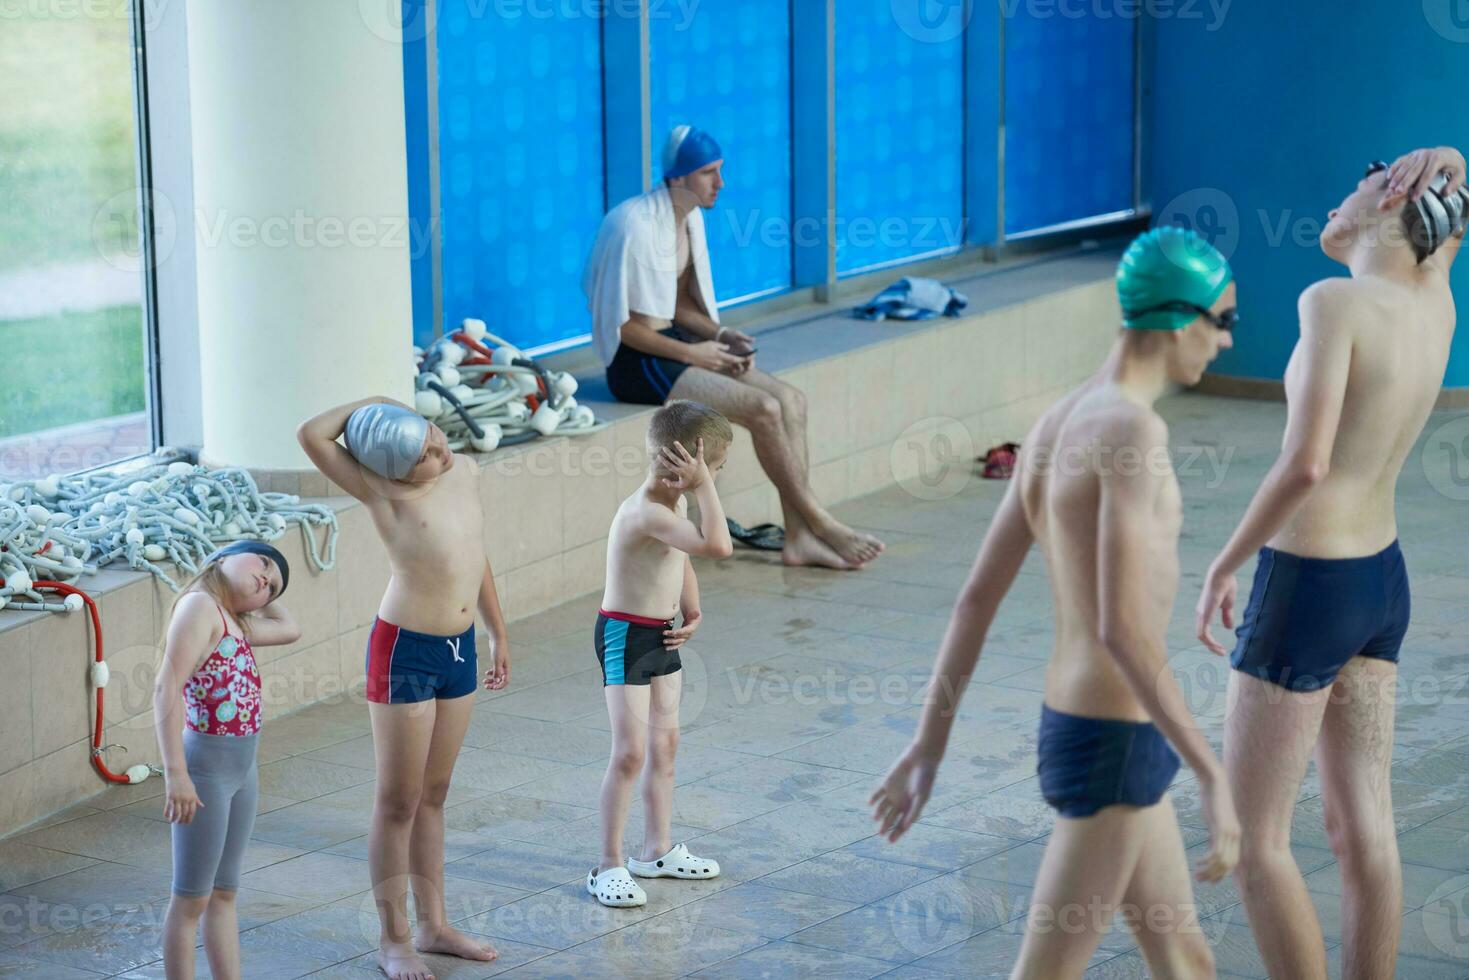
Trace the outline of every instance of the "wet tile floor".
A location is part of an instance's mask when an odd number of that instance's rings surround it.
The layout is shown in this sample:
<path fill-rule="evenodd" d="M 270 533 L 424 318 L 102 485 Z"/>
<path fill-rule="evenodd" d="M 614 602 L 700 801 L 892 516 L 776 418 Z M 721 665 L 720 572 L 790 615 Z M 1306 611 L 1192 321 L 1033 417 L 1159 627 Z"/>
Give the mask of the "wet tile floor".
<path fill-rule="evenodd" d="M 439 978 L 595 976 L 810 977 L 1006 976 L 1018 950 L 1030 888 L 1050 824 L 1035 778 L 1035 734 L 1051 630 L 1048 586 L 1034 554 L 1001 611 L 963 709 L 928 812 L 897 846 L 876 839 L 864 803 L 875 781 L 912 734 L 925 681 L 953 599 L 1004 487 L 974 478 L 940 501 L 896 487 L 838 508 L 840 517 L 886 538 L 886 556 L 857 575 L 786 569 L 751 551 L 699 569 L 706 625 L 685 653 L 684 729 L 675 796 L 675 837 L 722 862 L 723 876 L 705 882 L 649 881 L 646 908 L 605 910 L 585 894 L 581 878 L 597 856 L 596 796 L 608 750 L 607 725 L 589 633 L 600 596 L 584 597 L 512 626 L 515 679 L 509 691 L 481 695 L 447 804 L 447 896 L 452 920 L 502 951 L 491 965 L 431 957 Z M 1414 624 L 1401 659 L 1394 792 L 1406 893 L 1399 978 L 1469 977 L 1469 660 L 1462 635 L 1469 610 L 1469 556 L 1463 536 L 1469 489 L 1434 434 L 1446 415 L 1436 416 L 1400 484 L 1401 535 L 1414 579 Z M 367 713 L 359 695 L 320 705 L 269 725 L 262 741 L 260 809 L 239 898 L 245 978 L 375 976 L 376 917 L 370 899 L 365 847 L 374 777 Z M 169 892 L 169 838 L 156 782 L 110 790 L 0 844 L 0 978 L 163 977 L 158 935 Z M 1193 641 L 1190 612 L 1202 573 L 1274 457 L 1284 417 L 1279 405 L 1184 395 L 1165 401 L 1184 493 L 1183 581 L 1168 638 L 1173 665 L 1216 746 L 1224 707 L 1225 666 Z M 1302 788 L 1292 836 L 1338 970 L 1339 874 L 1326 842 L 1314 770 Z M 1264 976 L 1233 884 L 1197 890 L 1221 976 Z M 1142 977 L 1142 961 L 1120 927 L 1103 939 L 1088 977 Z M 1184 770 L 1173 794 L 1192 851 L 1205 846 L 1192 780 Z M 635 805 L 627 844 L 641 832 Z"/>

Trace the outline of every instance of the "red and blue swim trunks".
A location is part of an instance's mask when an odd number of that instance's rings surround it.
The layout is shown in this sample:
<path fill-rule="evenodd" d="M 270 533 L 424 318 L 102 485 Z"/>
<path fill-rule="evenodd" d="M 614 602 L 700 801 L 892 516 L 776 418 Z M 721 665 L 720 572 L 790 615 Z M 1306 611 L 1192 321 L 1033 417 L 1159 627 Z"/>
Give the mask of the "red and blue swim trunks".
<path fill-rule="evenodd" d="M 477 675 L 474 624 L 459 636 L 445 637 L 408 630 L 376 618 L 370 633 L 366 657 L 367 697 L 370 702 L 385 704 L 404 704 L 436 699 L 452 699 L 476 693 Z"/>

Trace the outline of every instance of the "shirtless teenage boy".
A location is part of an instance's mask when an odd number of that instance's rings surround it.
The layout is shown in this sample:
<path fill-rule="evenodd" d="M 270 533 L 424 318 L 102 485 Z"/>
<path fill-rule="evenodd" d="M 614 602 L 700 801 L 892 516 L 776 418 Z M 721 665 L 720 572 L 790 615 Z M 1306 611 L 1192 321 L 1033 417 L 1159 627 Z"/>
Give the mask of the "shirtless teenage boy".
<path fill-rule="evenodd" d="M 871 797 L 882 832 L 894 841 L 916 821 L 928 797 L 962 696 L 992 620 L 1033 542 L 1040 543 L 1055 602 L 1055 642 L 1046 680 L 1038 749 L 1040 789 L 1057 814 L 1036 879 L 1025 937 L 1012 977 L 1057 980 L 1081 976 L 1114 912 L 1139 910 L 1126 916 L 1153 977 L 1212 977 L 1212 954 L 1198 923 L 1182 838 L 1167 790 L 1182 757 L 1197 775 L 1212 848 L 1195 869 L 1198 880 L 1218 881 L 1234 866 L 1239 846 L 1238 823 L 1220 762 L 1195 724 L 1167 664 L 1165 633 L 1177 587 L 1181 499 L 1167 450 L 1167 427 L 1152 405 L 1177 384 L 1195 384 L 1219 350 L 1230 346 L 1236 294 L 1228 264 L 1218 252 L 1192 233 L 1168 226 L 1140 235 L 1123 257 L 1117 276 L 1124 326 L 1100 371 L 1044 414 L 1023 441 L 1016 474 L 989 528 L 945 635 L 914 739 Z"/>
<path fill-rule="evenodd" d="M 1325 253 L 1348 268 L 1351 276 L 1317 281 L 1299 297 L 1300 337 L 1285 373 L 1287 421 L 1282 450 L 1231 538 L 1210 567 L 1196 610 L 1198 637 L 1218 655 L 1227 652 L 1208 632 L 1217 611 L 1231 628 L 1238 568 L 1258 549 L 1259 562 L 1231 661 L 1223 755 L 1245 828 L 1238 880 L 1249 921 L 1270 975 L 1311 980 L 1327 976 L 1323 935 L 1302 876 L 1289 848 L 1291 819 L 1308 762 L 1314 752 L 1320 774 L 1328 839 L 1342 871 L 1342 974 L 1348 980 L 1394 976 L 1404 899 L 1390 784 L 1398 651 L 1409 624 L 1408 572 L 1397 540 L 1394 490 L 1405 461 L 1430 415 L 1443 381 L 1456 320 L 1448 273 L 1460 247 L 1469 195 L 1464 193 L 1465 159 L 1456 149 L 1421 148 L 1389 165 L 1374 163 L 1331 216 L 1320 240 Z"/>

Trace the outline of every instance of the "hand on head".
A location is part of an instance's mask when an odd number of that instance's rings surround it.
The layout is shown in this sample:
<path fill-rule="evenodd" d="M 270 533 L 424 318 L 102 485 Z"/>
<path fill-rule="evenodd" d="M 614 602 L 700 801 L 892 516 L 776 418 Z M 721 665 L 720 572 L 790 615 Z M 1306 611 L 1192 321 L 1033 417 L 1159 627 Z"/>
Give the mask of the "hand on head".
<path fill-rule="evenodd" d="M 1386 211 L 1408 200 L 1417 201 L 1441 173 L 1447 173 L 1449 178 L 1441 196 L 1448 197 L 1465 184 L 1465 161 L 1458 152 L 1445 147 L 1419 149 L 1400 156 L 1387 170 L 1387 193 L 1379 204 L 1379 210 Z"/>
<path fill-rule="evenodd" d="M 704 456 L 704 442 L 702 437 L 697 441 L 697 455 L 690 455 L 686 448 L 676 439 L 671 447 L 665 446 L 659 450 L 658 458 L 660 463 L 673 478 L 664 477 L 660 480 L 665 486 L 684 491 L 691 491 L 700 486 L 711 478 Z"/>

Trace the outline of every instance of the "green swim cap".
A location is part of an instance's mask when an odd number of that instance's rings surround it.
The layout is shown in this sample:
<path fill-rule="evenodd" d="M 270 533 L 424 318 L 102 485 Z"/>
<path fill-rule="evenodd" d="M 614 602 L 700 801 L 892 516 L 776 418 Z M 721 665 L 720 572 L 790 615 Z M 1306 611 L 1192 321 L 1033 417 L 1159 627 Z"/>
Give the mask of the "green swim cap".
<path fill-rule="evenodd" d="M 1148 313 L 1140 315 L 1134 313 L 1179 300 L 1208 310 L 1232 281 L 1232 271 L 1226 258 L 1212 245 L 1193 231 L 1172 225 L 1165 225 L 1139 235 L 1130 245 L 1120 261 L 1116 273 L 1117 292 L 1123 313 L 1123 326 L 1133 329 L 1174 331 L 1186 327 L 1198 314 L 1189 311 Z"/>

